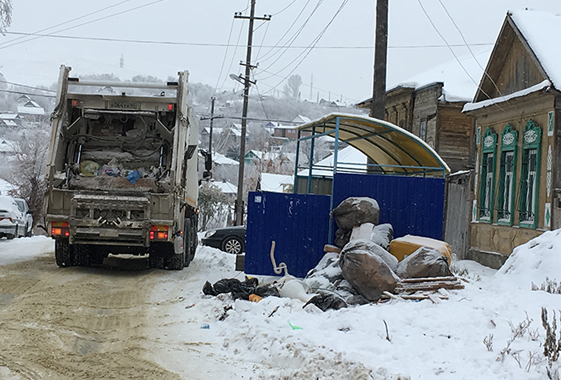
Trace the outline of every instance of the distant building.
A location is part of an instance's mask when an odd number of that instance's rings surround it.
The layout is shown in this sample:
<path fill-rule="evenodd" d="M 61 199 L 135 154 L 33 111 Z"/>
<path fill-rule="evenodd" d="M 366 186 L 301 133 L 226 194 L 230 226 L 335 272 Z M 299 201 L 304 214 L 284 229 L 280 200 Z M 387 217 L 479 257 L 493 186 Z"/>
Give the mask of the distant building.
<path fill-rule="evenodd" d="M 46 119 L 47 115 L 44 109 L 37 102 L 33 100 L 27 95 L 23 95 L 18 98 L 17 113 L 28 121 L 31 122 L 37 122 Z"/>

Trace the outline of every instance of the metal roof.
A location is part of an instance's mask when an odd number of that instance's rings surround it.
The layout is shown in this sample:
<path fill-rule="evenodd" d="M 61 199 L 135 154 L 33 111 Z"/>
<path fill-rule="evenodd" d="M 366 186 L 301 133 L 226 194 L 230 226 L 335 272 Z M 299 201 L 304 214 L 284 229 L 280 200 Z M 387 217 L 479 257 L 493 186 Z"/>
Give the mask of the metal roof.
<path fill-rule="evenodd" d="M 418 175 L 444 176 L 450 172 L 448 165 L 426 142 L 413 134 L 391 123 L 382 120 L 360 115 L 337 113 L 332 113 L 321 118 L 302 125 L 298 127 L 300 142 L 321 136 L 328 135 L 335 138 L 337 148 L 338 141 L 344 142 L 358 149 L 374 162 L 373 166 L 385 174 Z M 307 132 L 313 136 L 306 136 Z"/>

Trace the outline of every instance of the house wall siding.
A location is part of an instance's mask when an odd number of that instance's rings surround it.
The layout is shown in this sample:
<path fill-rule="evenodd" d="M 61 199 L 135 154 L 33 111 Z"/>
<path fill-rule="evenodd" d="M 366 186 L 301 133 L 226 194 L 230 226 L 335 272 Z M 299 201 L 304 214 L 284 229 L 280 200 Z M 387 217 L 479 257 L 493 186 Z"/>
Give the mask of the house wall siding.
<path fill-rule="evenodd" d="M 540 72 L 535 64 L 531 59 L 520 40 L 516 39 L 508 53 L 504 66 L 501 73 L 495 83 L 500 91 L 500 93 L 495 87 L 490 95 L 493 98 L 503 96 L 525 89 L 541 82 L 545 79 Z"/>
<path fill-rule="evenodd" d="M 451 173 L 473 167 L 474 164 L 472 158 L 473 154 L 472 150 L 473 140 L 473 118 L 460 113 L 464 103 L 456 105 L 440 105 L 438 109 L 438 124 L 439 128 L 436 148 L 440 155 L 450 167 Z"/>
<path fill-rule="evenodd" d="M 490 223 L 471 221 L 471 248 L 476 251 L 489 251 L 509 255 L 515 247 L 528 241 L 555 226 L 549 226 L 545 224 L 545 205 L 552 202 L 552 194 L 551 187 L 548 196 L 547 171 L 548 149 L 554 142 L 554 136 L 548 136 L 547 130 L 548 122 L 548 113 L 554 109 L 554 96 L 541 93 L 535 93 L 508 102 L 499 108 L 492 107 L 473 112 L 483 133 L 489 126 L 498 135 L 497 148 L 497 156 L 495 168 L 495 195 L 499 188 L 499 176 L 501 143 L 500 136 L 507 124 L 514 130 L 518 131 L 518 157 L 516 165 L 516 174 L 517 182 L 515 188 L 514 217 L 512 226 L 497 225 L 497 197 L 495 196 L 495 206 Z M 536 211 L 537 229 L 520 226 L 519 209 L 521 170 L 521 160 L 523 145 L 523 134 L 530 119 L 542 130 L 541 145 L 538 204 Z M 477 175 L 475 203 L 479 202 L 479 196 L 481 177 Z M 482 142 L 477 148 L 478 163 L 480 167 L 482 156 Z M 560 163 L 553 162 L 553 168 Z"/>

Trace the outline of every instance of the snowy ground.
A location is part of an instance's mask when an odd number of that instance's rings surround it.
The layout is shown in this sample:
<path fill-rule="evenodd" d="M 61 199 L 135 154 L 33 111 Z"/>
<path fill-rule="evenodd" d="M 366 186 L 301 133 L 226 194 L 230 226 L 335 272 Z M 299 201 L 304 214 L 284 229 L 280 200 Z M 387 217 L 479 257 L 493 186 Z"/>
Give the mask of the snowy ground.
<path fill-rule="evenodd" d="M 268 297 L 257 303 L 246 301 L 232 301 L 229 296 L 204 296 L 201 290 L 205 281 L 214 282 L 223 278 L 236 277 L 243 280 L 243 273 L 234 271 L 234 257 L 212 248 L 200 247 L 192 265 L 181 272 L 164 272 L 153 289 L 151 313 L 160 314 L 158 326 L 152 326 L 151 334 L 156 338 L 146 341 L 152 360 L 185 379 L 223 379 L 225 372 L 232 378 L 263 379 L 546 379 L 547 360 L 543 356 L 544 329 L 541 322 L 542 306 L 547 309 L 550 322 L 555 310 L 558 319 L 561 308 L 561 295 L 532 289 L 532 282 L 539 288 L 547 279 L 558 282 L 561 278 L 561 231 L 549 232 L 518 248 L 501 270 L 495 271 L 470 261 L 453 262 L 457 275 L 465 279 L 465 290 L 449 291 L 449 299 L 438 303 L 395 300 L 382 304 L 373 304 L 323 312 L 313 306 L 302 309 L 303 302 L 285 298 Z M 33 260 L 35 256 L 52 255 L 52 242 L 44 236 L 10 241 L 0 241 L 0 264 L 5 265 L 18 260 Z M 530 322 L 529 326 L 514 339 L 518 325 Z M 231 305 L 223 321 L 218 320 Z"/>

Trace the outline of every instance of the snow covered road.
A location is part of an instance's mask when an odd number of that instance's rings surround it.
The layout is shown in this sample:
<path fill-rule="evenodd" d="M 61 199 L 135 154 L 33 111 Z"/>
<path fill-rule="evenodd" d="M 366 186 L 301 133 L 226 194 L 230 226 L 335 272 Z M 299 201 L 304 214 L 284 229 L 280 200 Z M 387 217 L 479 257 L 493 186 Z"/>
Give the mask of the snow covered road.
<path fill-rule="evenodd" d="M 162 379 L 221 380 L 225 378 L 256 380 L 313 379 L 336 380 L 546 379 L 547 358 L 543 355 L 544 332 L 540 314 L 543 307 L 548 310 L 550 320 L 561 308 L 561 295 L 532 290 L 532 283 L 539 287 L 546 282 L 558 284 L 561 264 L 561 230 L 547 233 L 520 247 L 499 272 L 470 261 L 454 262 L 456 273 L 463 278 L 466 289 L 448 292 L 449 298 L 436 305 L 428 300 L 418 302 L 399 300 L 323 312 L 313 305 L 303 308 L 303 301 L 268 296 L 258 303 L 232 299 L 230 295 L 203 296 L 203 283 L 234 277 L 243 280 L 243 273 L 234 271 L 235 257 L 212 248 L 200 247 L 191 266 L 181 271 L 147 270 L 146 259 L 109 257 L 101 268 L 59 268 L 55 265 L 52 240 L 42 237 L 0 240 L 0 379 Z M 521 325 L 526 328 L 514 335 Z"/>

